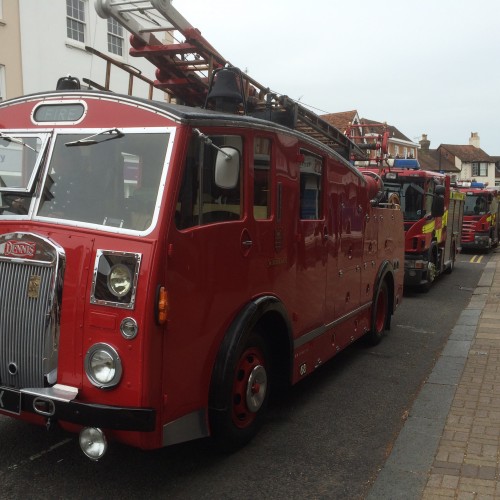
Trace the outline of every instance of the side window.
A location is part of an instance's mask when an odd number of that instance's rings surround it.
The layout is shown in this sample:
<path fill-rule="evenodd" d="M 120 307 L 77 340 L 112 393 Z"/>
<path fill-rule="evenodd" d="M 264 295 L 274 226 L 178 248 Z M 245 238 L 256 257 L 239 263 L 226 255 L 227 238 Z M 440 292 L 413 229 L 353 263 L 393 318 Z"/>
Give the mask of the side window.
<path fill-rule="evenodd" d="M 184 229 L 198 225 L 239 220 L 242 215 L 242 163 L 243 141 L 241 136 L 220 136 L 201 137 L 193 135 L 188 151 L 181 188 L 179 194 L 176 210 L 176 225 L 178 229 Z"/>
<path fill-rule="evenodd" d="M 271 140 L 267 138 L 262 138 L 256 137 L 254 143 L 254 204 L 253 211 L 255 220 L 269 219 L 271 215 L 271 199 L 270 195 L 271 191 Z"/>
<path fill-rule="evenodd" d="M 307 220 L 321 219 L 323 216 L 322 202 L 321 204 L 322 194 L 323 161 L 322 158 L 304 150 L 301 150 L 301 154 L 304 156 L 304 160 L 300 167 L 300 219 Z"/>

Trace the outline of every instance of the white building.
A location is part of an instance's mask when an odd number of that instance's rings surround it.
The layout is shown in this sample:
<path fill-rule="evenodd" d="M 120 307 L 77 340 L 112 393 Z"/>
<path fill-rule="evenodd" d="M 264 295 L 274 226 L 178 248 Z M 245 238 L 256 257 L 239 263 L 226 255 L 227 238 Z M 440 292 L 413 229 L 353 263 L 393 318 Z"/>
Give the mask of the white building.
<path fill-rule="evenodd" d="M 129 56 L 129 34 L 113 19 L 102 19 L 96 13 L 93 0 L 0 0 L 0 99 L 6 99 L 36 92 L 55 89 L 57 81 L 60 77 L 69 75 L 79 78 L 84 87 L 83 77 L 101 85 L 105 84 L 106 64 L 103 59 L 86 51 L 84 46 L 89 46 L 122 63 L 130 65 L 141 71 L 142 75 L 151 80 L 155 79 L 155 67 L 144 58 L 134 58 Z M 122 93 L 128 93 L 129 79 L 128 74 L 116 67 L 112 67 L 110 81 L 111 90 Z M 148 97 L 149 85 L 135 78 L 132 94 L 141 97 Z M 164 99 L 165 95 L 162 91 L 154 89 L 153 99 Z"/>

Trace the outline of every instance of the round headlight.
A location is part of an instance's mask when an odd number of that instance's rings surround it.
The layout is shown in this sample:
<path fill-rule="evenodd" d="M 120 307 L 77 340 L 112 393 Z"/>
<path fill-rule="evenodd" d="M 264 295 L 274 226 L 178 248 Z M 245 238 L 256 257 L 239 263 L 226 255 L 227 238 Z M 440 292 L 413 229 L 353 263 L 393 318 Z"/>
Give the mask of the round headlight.
<path fill-rule="evenodd" d="M 122 368 L 121 361 L 116 350 L 108 344 L 96 344 L 88 350 L 85 359 L 85 369 L 87 376 L 92 384 L 100 388 L 108 388 L 113 387 L 119 383 L 122 373 Z"/>
<path fill-rule="evenodd" d="M 120 298 L 126 295 L 130 291 L 132 284 L 132 278 L 131 273 L 128 267 L 122 264 L 115 264 L 111 269 L 108 276 L 108 288 L 115 296 Z"/>
<path fill-rule="evenodd" d="M 107 449 L 107 441 L 104 434 L 100 428 L 85 428 L 80 432 L 79 439 L 80 447 L 86 456 L 92 460 L 98 461 L 105 453 Z"/>

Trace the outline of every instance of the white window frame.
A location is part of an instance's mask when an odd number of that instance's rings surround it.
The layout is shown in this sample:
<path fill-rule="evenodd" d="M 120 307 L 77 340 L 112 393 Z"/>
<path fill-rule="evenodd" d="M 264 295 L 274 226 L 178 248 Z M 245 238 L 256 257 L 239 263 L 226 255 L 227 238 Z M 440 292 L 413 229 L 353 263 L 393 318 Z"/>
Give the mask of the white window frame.
<path fill-rule="evenodd" d="M 488 163 L 484 162 L 473 162 L 472 165 L 471 169 L 472 173 L 472 177 L 487 177 L 488 175 Z"/>
<path fill-rule="evenodd" d="M 108 52 L 123 58 L 124 46 L 124 42 L 123 27 L 113 18 L 108 18 L 107 23 L 107 40 Z"/>
<path fill-rule="evenodd" d="M 67 39 L 74 43 L 85 44 L 87 39 L 87 27 L 88 9 L 87 11 L 88 4 L 87 0 L 66 0 L 66 19 Z M 82 32 L 74 29 L 74 24 L 82 26 Z M 83 39 L 82 41 L 78 35 L 78 38 L 71 36 L 73 33 L 82 34 Z M 80 17 L 74 17 L 74 14 L 80 14 Z M 73 10 L 76 5 L 77 9 Z M 80 5 L 82 9 L 79 9 Z M 69 13 L 71 8 L 71 14 Z"/>

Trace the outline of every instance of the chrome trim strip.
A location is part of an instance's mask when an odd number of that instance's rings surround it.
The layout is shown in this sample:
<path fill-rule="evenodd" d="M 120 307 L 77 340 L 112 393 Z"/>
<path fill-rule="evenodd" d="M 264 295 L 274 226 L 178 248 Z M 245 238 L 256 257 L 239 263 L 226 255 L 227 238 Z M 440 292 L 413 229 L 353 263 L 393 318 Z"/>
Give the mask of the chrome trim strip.
<path fill-rule="evenodd" d="M 139 273 L 142 258 L 142 254 L 138 253 L 97 249 L 94 265 L 94 269 L 90 301 L 92 304 L 96 304 L 115 307 L 125 309 L 133 310 L 135 306 L 136 292 Z M 95 296 L 95 292 L 100 258 L 105 255 L 131 257 L 135 259 L 135 266 L 132 278 L 133 278 L 131 295 L 129 303 L 123 303 L 115 301 L 110 301 L 98 299 Z"/>
<path fill-rule="evenodd" d="M 313 330 L 303 335 L 299 338 L 294 341 L 294 350 L 322 335 L 332 328 L 348 320 L 359 313 L 368 308 L 372 306 L 372 302 L 368 302 L 363 305 L 328 324 L 324 325 Z"/>
<path fill-rule="evenodd" d="M 77 397 L 78 393 L 78 388 L 64 385 L 60 384 L 57 384 L 52 387 L 44 388 L 27 388 L 19 390 L 23 394 L 28 394 L 33 396 L 45 398 L 49 398 L 53 400 L 64 402 L 69 402 L 73 400 Z"/>
<path fill-rule="evenodd" d="M 81 99 L 55 99 L 48 102 L 44 101 L 38 102 L 32 109 L 30 118 L 32 123 L 35 125 L 41 125 L 45 126 L 56 125 L 66 125 L 68 126 L 75 125 L 81 122 L 85 119 L 88 112 L 88 107 L 87 102 Z M 82 115 L 77 121 L 54 121 L 50 122 L 46 121 L 40 122 L 35 120 L 34 117 L 38 108 L 42 106 L 60 105 L 62 104 L 66 105 L 69 104 L 81 104 L 85 110 Z"/>
<path fill-rule="evenodd" d="M 163 446 L 167 446 L 209 436 L 209 431 L 207 423 L 206 412 L 205 408 L 185 415 L 176 420 L 168 423 L 163 426 Z"/>
<path fill-rule="evenodd" d="M 49 239 L 33 233 L 18 232 L 0 235 L 0 379 L 2 384 L 13 388 L 32 387 L 43 387 L 48 384 L 48 378 L 53 379 L 58 367 L 60 307 L 65 266 L 65 256 L 64 249 Z"/>

